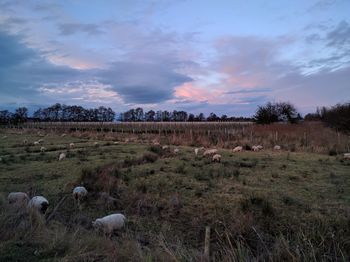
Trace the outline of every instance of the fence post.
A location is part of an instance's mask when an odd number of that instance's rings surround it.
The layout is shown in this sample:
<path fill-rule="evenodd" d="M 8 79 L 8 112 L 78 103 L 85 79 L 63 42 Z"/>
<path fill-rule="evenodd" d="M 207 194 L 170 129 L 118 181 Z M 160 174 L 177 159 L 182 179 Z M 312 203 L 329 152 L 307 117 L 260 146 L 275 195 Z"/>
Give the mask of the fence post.
<path fill-rule="evenodd" d="M 209 261 L 210 255 L 210 226 L 206 226 L 205 231 L 205 240 L 204 253 L 204 257 L 205 261 Z"/>

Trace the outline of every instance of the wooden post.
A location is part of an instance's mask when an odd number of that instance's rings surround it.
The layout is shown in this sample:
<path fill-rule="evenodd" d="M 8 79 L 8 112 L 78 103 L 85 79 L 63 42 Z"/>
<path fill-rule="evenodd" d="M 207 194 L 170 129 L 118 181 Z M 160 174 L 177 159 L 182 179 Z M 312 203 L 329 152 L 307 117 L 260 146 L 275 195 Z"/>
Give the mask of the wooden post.
<path fill-rule="evenodd" d="M 205 231 L 205 242 L 204 253 L 204 257 L 205 261 L 209 261 L 210 255 L 210 226 L 206 226 Z"/>

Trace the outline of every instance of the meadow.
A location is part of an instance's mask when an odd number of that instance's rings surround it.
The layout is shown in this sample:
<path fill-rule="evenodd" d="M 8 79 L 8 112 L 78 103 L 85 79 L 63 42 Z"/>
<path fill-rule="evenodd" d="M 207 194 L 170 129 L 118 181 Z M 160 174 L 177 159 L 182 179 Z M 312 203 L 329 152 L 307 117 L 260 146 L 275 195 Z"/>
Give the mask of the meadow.
<path fill-rule="evenodd" d="M 0 261 L 206 261 L 204 254 L 205 228 L 210 226 L 210 261 L 350 261 L 350 162 L 343 159 L 341 153 L 347 152 L 350 143 L 347 136 L 315 124 L 311 125 L 245 126 L 232 132 L 222 129 L 213 129 L 209 132 L 196 128 L 166 133 L 105 130 L 83 130 L 76 128 L 5 129 L 0 129 Z M 45 220 L 31 223 L 26 213 L 12 210 L 6 199 L 8 192 L 22 191 L 32 195 L 43 195 L 51 202 Z M 90 224 L 95 218 L 121 211 L 127 218 L 127 227 L 109 238 L 93 230 Z M 221 163 L 212 163 L 211 158 L 194 155 L 194 146 L 217 147 L 222 157 Z M 80 209 L 75 206 L 71 193 L 73 188 L 82 183 L 90 193 Z M 247 150 L 234 154 L 231 149 L 237 145 L 243 145 L 247 149 L 258 142 L 264 145 L 264 150 L 257 152 Z M 57 161 L 61 151 L 67 154 L 66 160 Z M 274 143 L 283 146 L 281 151 L 272 151 Z M 101 191 L 112 197 L 112 202 L 100 196 Z M 165 149 L 153 144 L 156 140 L 170 149 Z M 32 145 L 38 139 L 44 139 L 43 145 Z M 174 155 L 174 148 L 179 148 L 180 152 Z M 45 153 L 40 150 L 41 146 L 46 148 Z M 24 138 L 28 140 L 28 144 L 23 143 Z M 69 143 L 75 143 L 71 149 Z"/>

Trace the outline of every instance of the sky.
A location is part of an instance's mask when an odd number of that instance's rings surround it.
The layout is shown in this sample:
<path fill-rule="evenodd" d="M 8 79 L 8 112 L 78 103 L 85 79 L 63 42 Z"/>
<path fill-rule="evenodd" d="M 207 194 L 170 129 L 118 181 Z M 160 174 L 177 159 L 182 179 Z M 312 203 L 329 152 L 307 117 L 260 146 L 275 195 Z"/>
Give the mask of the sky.
<path fill-rule="evenodd" d="M 287 101 L 293 103 L 302 114 L 313 112 L 320 106 L 327 106 L 350 101 L 350 0 L 256 0 L 252 1 L 224 0 L 180 0 L 176 1 L 114 0 L 86 1 L 82 0 L 60 1 L 0 0 L 0 109 L 13 109 L 23 105 L 32 110 L 56 103 L 89 107 L 108 106 L 118 112 L 141 106 L 146 110 L 184 110 L 195 114 L 201 112 L 207 114 L 214 112 L 219 115 L 252 116 L 257 107 L 270 101 L 274 102 Z"/>

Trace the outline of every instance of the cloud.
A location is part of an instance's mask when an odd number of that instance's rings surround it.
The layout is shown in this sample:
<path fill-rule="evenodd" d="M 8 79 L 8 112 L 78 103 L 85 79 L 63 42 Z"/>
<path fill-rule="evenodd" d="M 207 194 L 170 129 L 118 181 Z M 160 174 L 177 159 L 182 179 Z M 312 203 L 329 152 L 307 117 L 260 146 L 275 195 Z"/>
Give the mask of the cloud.
<path fill-rule="evenodd" d="M 89 35 L 94 36 L 105 33 L 100 29 L 100 27 L 98 25 L 94 24 L 90 24 L 72 23 L 65 23 L 61 24 L 58 24 L 58 28 L 60 32 L 61 35 L 66 35 L 64 36 L 71 35 L 78 33 L 85 33 Z"/>
<path fill-rule="evenodd" d="M 350 27 L 347 21 L 342 20 L 344 21 L 339 22 L 335 29 L 331 31 L 327 34 L 327 38 L 328 42 L 327 41 L 327 46 L 338 48 L 346 48 L 348 51 L 350 48 Z"/>
<path fill-rule="evenodd" d="M 121 62 L 115 62 L 106 70 L 100 70 L 97 74 L 101 82 L 109 85 L 123 98 L 126 103 L 139 103 L 143 104 L 160 102 L 171 99 L 173 95 L 175 87 L 186 82 L 192 81 L 192 78 L 183 74 L 177 73 L 175 68 L 171 64 L 151 63 Z"/>

